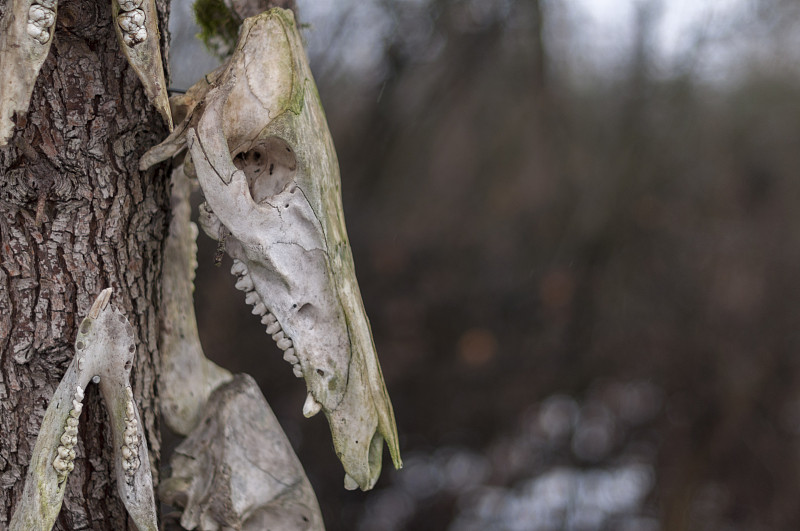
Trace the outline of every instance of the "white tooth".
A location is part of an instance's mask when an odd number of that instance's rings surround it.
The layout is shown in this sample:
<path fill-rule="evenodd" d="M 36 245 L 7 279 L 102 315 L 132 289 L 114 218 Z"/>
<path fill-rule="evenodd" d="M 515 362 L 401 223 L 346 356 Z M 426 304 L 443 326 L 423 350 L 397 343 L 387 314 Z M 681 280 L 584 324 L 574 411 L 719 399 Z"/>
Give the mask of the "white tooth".
<path fill-rule="evenodd" d="M 253 290 L 254 286 L 252 280 L 247 276 L 242 276 L 236 281 L 235 285 L 236 289 L 249 292 Z"/>
<path fill-rule="evenodd" d="M 231 274 L 239 276 L 245 275 L 249 272 L 245 264 L 239 260 L 234 260 L 231 269 Z"/>
<path fill-rule="evenodd" d="M 303 407 L 303 414 L 306 418 L 310 418 L 317 414 L 321 410 L 322 406 L 319 402 L 316 401 L 310 392 L 309 392 Z"/>
<path fill-rule="evenodd" d="M 347 490 L 356 490 L 359 486 L 357 482 L 350 476 L 346 472 L 344 480 L 344 488 Z"/>
<path fill-rule="evenodd" d="M 293 344 L 291 339 L 287 338 L 283 338 L 285 339 L 278 340 L 277 343 L 278 348 L 285 351 L 286 350 L 292 347 Z"/>
<path fill-rule="evenodd" d="M 276 333 L 281 330 L 280 325 L 276 322 L 274 322 L 268 326 L 266 330 L 267 334 L 272 335 Z"/>
<path fill-rule="evenodd" d="M 285 338 L 285 333 L 281 330 L 279 330 L 279 331 L 273 334 L 272 337 L 273 341 L 277 342 Z"/>
<path fill-rule="evenodd" d="M 249 305 L 253 305 L 257 303 L 260 299 L 256 291 L 249 291 L 246 293 L 245 302 Z"/>
<path fill-rule="evenodd" d="M 273 314 L 269 313 L 268 313 L 262 318 L 261 323 L 267 325 L 276 322 L 276 318 Z"/>
<path fill-rule="evenodd" d="M 293 366 L 293 371 L 294 375 L 298 378 L 302 378 L 303 376 L 302 370 L 299 364 Z"/>
<path fill-rule="evenodd" d="M 261 315 L 266 314 L 267 310 L 265 306 L 262 302 L 258 302 L 254 307 L 252 311 L 253 316 L 254 315 Z"/>
<path fill-rule="evenodd" d="M 295 349 L 293 348 L 288 348 L 285 352 L 283 359 L 288 362 L 292 364 L 296 364 L 300 361 L 299 360 L 295 354 Z"/>

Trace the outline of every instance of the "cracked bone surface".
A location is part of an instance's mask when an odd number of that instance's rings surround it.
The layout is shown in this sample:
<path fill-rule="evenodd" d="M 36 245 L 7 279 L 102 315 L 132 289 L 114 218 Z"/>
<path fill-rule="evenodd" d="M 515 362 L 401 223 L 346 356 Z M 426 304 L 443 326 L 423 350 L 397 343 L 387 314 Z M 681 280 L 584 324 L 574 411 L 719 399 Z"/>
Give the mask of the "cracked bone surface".
<path fill-rule="evenodd" d="M 310 415 L 321 409 L 329 421 L 335 450 L 345 469 L 345 487 L 371 489 L 380 475 L 384 439 L 396 467 L 402 466 L 394 417 L 356 279 L 342 210 L 338 161 L 292 12 L 274 9 L 243 21 L 236 49 L 228 62 L 190 89 L 184 97 L 173 99 L 174 108 L 186 116 L 170 137 L 146 153 L 140 162 L 142 170 L 189 148 L 184 167 L 196 174 L 208 204 L 201 211 L 201 227 L 214 238 L 227 231 L 226 250 L 234 260 L 233 273 L 239 277 L 237 286 L 246 292 L 246 299 L 290 362 L 296 375 L 304 377 L 310 396 L 303 411 Z"/>
<path fill-rule="evenodd" d="M 27 113 L 33 89 L 40 70 L 49 52 L 57 9 L 55 0 L 11 0 L 6 5 L 5 14 L 0 22 L 0 147 L 5 146 L 13 135 L 15 115 L 21 115 Z"/>
<path fill-rule="evenodd" d="M 246 531 L 259 531 L 265 529 L 296 530 L 320 530 L 324 528 L 317 500 L 300 463 L 256 383 L 249 375 L 241 374 L 221 386 L 211 395 L 199 428 L 195 430 L 177 448 L 171 459 L 172 476 L 159 485 L 159 495 L 163 502 L 183 508 L 179 524 L 186 529 L 216 530 L 221 529 L 240 529 Z"/>
<path fill-rule="evenodd" d="M 193 282 L 196 265 L 196 239 L 198 228 L 191 221 L 191 184 L 181 165 L 173 170 L 171 191 L 172 217 L 165 249 L 165 261 L 162 279 L 163 316 L 161 342 L 161 365 L 158 382 L 163 418 L 170 428 L 188 437 L 172 457 L 172 477 L 163 483 L 160 492 L 163 501 L 183 508 L 182 527 L 208 531 L 232 526 L 237 529 L 324 529 L 316 498 L 304 471 L 261 392 L 250 377 L 239 375 L 232 384 L 233 375 L 205 358 L 199 338 L 193 306 Z"/>
<path fill-rule="evenodd" d="M 139 531 L 154 531 L 158 530 L 149 457 L 141 430 L 142 423 L 131 392 L 129 377 L 136 348 L 133 328 L 123 314 L 110 304 L 111 287 L 99 294 L 87 316 L 80 324 L 75 344 L 75 355 L 48 406 L 34 447 L 22 497 L 10 523 L 10 531 L 50 531 L 60 510 L 68 475 L 74 465 L 78 420 L 81 413 L 84 390 L 90 382 L 97 381 L 110 419 L 115 456 L 115 469 L 119 495 Z"/>

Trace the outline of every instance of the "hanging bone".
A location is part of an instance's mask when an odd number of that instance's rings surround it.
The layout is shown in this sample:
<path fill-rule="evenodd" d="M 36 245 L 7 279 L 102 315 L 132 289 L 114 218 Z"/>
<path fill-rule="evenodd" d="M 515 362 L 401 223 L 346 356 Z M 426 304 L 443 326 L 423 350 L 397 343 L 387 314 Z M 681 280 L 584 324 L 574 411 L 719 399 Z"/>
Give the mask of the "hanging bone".
<path fill-rule="evenodd" d="M 187 115 L 171 136 L 145 154 L 140 163 L 142 170 L 187 148 L 186 172 L 195 171 L 206 199 L 200 224 L 211 237 L 218 237 L 222 225 L 229 233 L 225 248 L 234 260 L 232 271 L 238 278 L 237 287 L 246 292 L 246 298 L 299 377 L 304 377 L 309 392 L 303 409 L 306 417 L 323 410 L 329 422 L 335 450 L 345 469 L 345 488 L 372 489 L 380 473 L 383 442 L 387 442 L 395 467 L 402 467 L 394 418 L 358 287 L 342 211 L 338 161 L 292 12 L 274 9 L 243 21 L 236 49 L 227 64 L 196 85 L 175 106 Z"/>
<path fill-rule="evenodd" d="M 173 170 L 171 192 L 172 216 L 165 246 L 162 276 L 162 290 L 161 365 L 158 376 L 160 402 L 164 421 L 174 431 L 186 437 L 198 425 L 205 410 L 208 398 L 214 389 L 233 378 L 232 374 L 205 358 L 199 337 L 194 309 L 193 284 L 196 266 L 196 248 L 197 226 L 191 222 L 191 206 L 189 200 L 192 185 L 180 165 Z"/>
<path fill-rule="evenodd" d="M 234 376 L 204 357 L 193 309 L 193 281 L 196 264 L 196 245 L 197 227 L 190 221 L 191 211 L 189 200 L 191 185 L 181 166 L 173 170 L 171 192 L 172 217 L 165 249 L 165 263 L 162 278 L 163 317 L 161 343 L 161 365 L 158 382 L 163 418 L 170 428 L 188 437 L 176 450 L 171 459 L 171 477 L 162 482 L 159 491 L 161 500 L 182 509 L 179 519 L 182 528 L 206 531 L 229 528 L 246 530 L 277 529 L 322 531 L 324 527 L 317 500 L 303 469 L 282 429 L 254 381 L 247 375 Z"/>
<path fill-rule="evenodd" d="M 171 132 L 173 128 L 172 117 L 169 106 L 166 83 L 163 70 L 155 0 L 112 0 L 112 13 L 116 22 L 115 28 L 121 49 L 143 84 L 147 96 L 167 123 Z"/>
<path fill-rule="evenodd" d="M 37 76 L 48 54 L 52 40 L 57 8 L 57 0 L 11 0 L 6 7 L 5 15 L 0 22 L 0 148 L 6 144 L 13 134 L 15 114 L 26 114 Z"/>
<path fill-rule="evenodd" d="M 34 447 L 21 501 L 11 520 L 9 531 L 50 531 L 59 513 L 69 472 L 74 468 L 75 448 L 85 387 L 92 381 L 98 383 L 109 417 L 115 454 L 115 467 L 119 495 L 139 531 L 158 531 L 149 456 L 141 428 L 141 420 L 134 399 L 129 379 L 132 361 L 136 351 L 133 329 L 123 314 L 110 305 L 111 287 L 101 292 L 80 326 L 75 344 L 75 355 L 48 406 Z"/>

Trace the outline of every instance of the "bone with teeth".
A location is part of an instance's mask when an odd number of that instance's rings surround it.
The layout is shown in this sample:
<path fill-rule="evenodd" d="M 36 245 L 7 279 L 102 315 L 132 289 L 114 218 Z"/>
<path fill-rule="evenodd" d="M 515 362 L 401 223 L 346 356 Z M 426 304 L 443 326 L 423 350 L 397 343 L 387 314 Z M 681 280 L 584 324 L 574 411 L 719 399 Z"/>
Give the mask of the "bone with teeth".
<path fill-rule="evenodd" d="M 158 489 L 162 501 L 182 509 L 181 528 L 205 531 L 212 529 L 240 529 L 244 531 L 297 528 L 285 524 L 290 521 L 302 521 L 301 528 L 307 531 L 322 531 L 324 526 L 312 488 L 278 423 L 253 379 L 246 375 L 233 376 L 206 358 L 200 342 L 193 306 L 193 298 L 197 228 L 191 221 L 190 182 L 182 165 L 173 170 L 171 192 L 173 212 L 165 250 L 165 261 L 162 279 L 162 298 L 165 302 L 161 341 L 161 369 L 158 374 L 162 397 L 162 417 L 170 427 L 187 437 L 171 458 L 171 477 L 163 479 Z M 246 267 L 239 261 L 232 269 L 233 274 L 246 274 Z M 232 483 L 226 481 L 232 477 L 237 479 Z"/>
<path fill-rule="evenodd" d="M 245 300 L 247 304 L 254 306 L 252 311 L 253 315 L 263 315 L 261 322 L 266 325 L 266 332 L 275 342 L 279 349 L 286 351 L 283 359 L 293 365 L 293 374 L 299 378 L 303 376 L 302 369 L 299 363 L 299 359 L 295 353 L 292 340 L 288 338 L 275 317 L 268 309 L 256 291 L 252 280 L 249 276 L 247 267 L 244 263 L 236 259 L 231 269 L 232 274 L 239 277 L 235 284 L 236 289 L 246 292 Z M 313 414 L 317 413 L 320 409 L 316 409 Z M 304 415 L 307 409 L 304 405 Z"/>
<path fill-rule="evenodd" d="M 72 401 L 73 408 L 69 412 L 63 434 L 59 439 L 61 443 L 57 449 L 57 456 L 53 462 L 53 467 L 57 473 L 59 483 L 65 481 L 68 475 L 74 468 L 74 461 L 76 454 L 74 448 L 77 443 L 78 420 L 82 410 L 82 402 L 84 395 L 83 391 L 80 386 L 76 386 L 74 397 Z"/>
<path fill-rule="evenodd" d="M 115 463 L 113 467 L 117 474 L 117 486 L 120 497 L 139 531 L 157 531 L 157 525 L 149 458 L 146 446 L 139 443 L 138 426 L 141 422 L 136 409 L 129 381 L 129 373 L 136 350 L 133 328 L 122 313 L 110 304 L 111 288 L 100 293 L 79 328 L 75 344 L 76 353 L 52 398 L 45 413 L 33 451 L 21 503 L 16 509 L 9 526 L 10 531 L 48 530 L 52 528 L 60 510 L 66 486 L 67 475 L 75 466 L 78 427 L 83 405 L 84 390 L 90 382 L 98 383 L 103 401 L 107 409 L 115 453 Z"/>
<path fill-rule="evenodd" d="M 182 125 L 160 145 L 149 150 L 139 162 L 143 170 L 188 148 L 193 167 L 208 204 L 201 206 L 200 225 L 211 238 L 220 238 L 221 226 L 226 230 L 225 249 L 234 260 L 233 274 L 249 277 L 236 285 L 247 292 L 246 303 L 256 306 L 260 301 L 269 311 L 261 320 L 292 366 L 294 375 L 305 378 L 307 388 L 329 422 L 335 450 L 350 480 L 346 483 L 367 490 L 373 487 L 380 473 L 383 442 L 387 443 L 396 468 L 402 466 L 394 417 L 356 279 L 342 211 L 338 163 L 293 13 L 276 8 L 244 21 L 232 59 L 175 101 L 185 115 Z"/>
<path fill-rule="evenodd" d="M 155 0 L 112 0 L 113 12 L 116 17 L 116 32 L 123 53 L 142 82 L 148 98 L 163 117 L 171 131 L 173 126 L 167 93 L 167 86 L 164 76 L 160 47 Z"/>
<path fill-rule="evenodd" d="M 24 0 L 11 0 L 4 3 L 5 9 L 0 9 L 0 84 L 0 143 L 0 147 L 5 146 L 13 135 L 16 125 L 16 121 L 28 111 L 31 95 L 40 70 L 48 54 L 52 41 L 57 8 L 55 0 L 36 0 L 32 2 Z"/>

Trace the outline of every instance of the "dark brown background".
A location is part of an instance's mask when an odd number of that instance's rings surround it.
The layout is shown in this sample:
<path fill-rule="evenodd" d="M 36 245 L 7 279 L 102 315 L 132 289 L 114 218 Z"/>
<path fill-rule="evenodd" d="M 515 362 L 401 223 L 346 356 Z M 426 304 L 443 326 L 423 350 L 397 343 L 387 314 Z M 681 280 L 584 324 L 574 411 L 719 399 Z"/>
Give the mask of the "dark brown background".
<path fill-rule="evenodd" d="M 601 524 L 553 524 L 559 529 L 795 529 L 800 527 L 798 449 L 800 426 L 798 295 L 800 258 L 800 81 L 791 43 L 796 42 L 798 13 L 792 2 L 760 0 L 738 18 L 716 20 L 697 29 L 696 40 L 665 69 L 653 50 L 662 14 L 656 2 L 642 2 L 630 25 L 633 40 L 620 42 L 613 68 L 566 58 L 580 43 L 582 25 L 554 2 L 516 1 L 485 3 L 435 0 L 370 4 L 389 19 L 337 10 L 310 30 L 312 62 L 340 158 L 346 216 L 362 290 L 397 417 L 407 469 L 397 474 L 387 470 L 373 493 L 345 492 L 324 419 L 301 418 L 305 391 L 241 299 L 226 268 L 213 268 L 214 243 L 202 236 L 196 297 L 205 351 L 229 369 L 254 375 L 291 439 L 318 494 L 328 529 L 466 529 L 458 523 L 488 491 L 506 498 L 557 467 L 578 472 L 613 470 L 622 463 L 642 463 L 654 481 L 636 507 Z M 390 22 L 379 43 L 377 67 L 353 73 L 346 61 L 359 61 L 359 50 L 347 49 L 348 33 L 374 31 L 381 20 Z M 714 75 L 702 67 L 730 43 L 746 44 L 753 51 Z M 458 488 L 441 479 L 455 455 L 469 463 Z M 566 433 L 542 442 L 545 410 L 567 424 Z M 486 529 L 550 529 L 524 515 L 517 527 L 499 520 Z M 313 32 L 324 34 L 322 47 Z"/>

